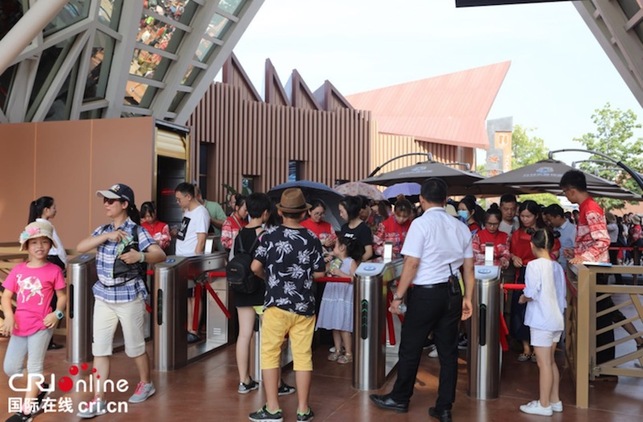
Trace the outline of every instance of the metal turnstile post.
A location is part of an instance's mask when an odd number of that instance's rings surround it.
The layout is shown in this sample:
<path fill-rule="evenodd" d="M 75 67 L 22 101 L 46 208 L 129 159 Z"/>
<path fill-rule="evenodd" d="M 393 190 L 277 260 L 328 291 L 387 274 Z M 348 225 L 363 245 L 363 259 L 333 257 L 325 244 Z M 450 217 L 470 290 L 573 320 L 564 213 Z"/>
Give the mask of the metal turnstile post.
<path fill-rule="evenodd" d="M 214 254 L 198 255 L 189 257 L 169 256 L 165 262 L 155 265 L 155 285 L 153 293 L 154 357 L 154 369 L 161 371 L 175 370 L 188 364 L 188 362 L 223 345 L 228 343 L 229 321 L 217 301 L 212 299 L 210 289 L 217 296 L 227 313 L 227 283 L 225 278 L 218 277 L 211 279 L 207 273 L 224 271 L 227 255 L 221 251 Z M 202 305 L 206 313 L 206 333 L 203 341 L 188 345 L 187 340 L 187 328 L 188 284 L 190 280 L 208 284 L 204 290 L 206 298 Z"/>
<path fill-rule="evenodd" d="M 475 287 L 473 297 L 473 311 L 471 321 L 471 332 L 468 349 L 469 396 L 477 399 L 484 400 L 498 398 L 499 392 L 500 372 L 501 368 L 500 361 L 499 321 L 501 309 L 500 271 L 498 266 L 487 265 L 483 266 L 475 266 Z"/>
<path fill-rule="evenodd" d="M 84 363 L 92 360 L 93 315 L 94 299 L 92 291 L 92 286 L 97 279 L 95 254 L 82 254 L 69 261 L 67 268 L 68 275 L 67 292 L 67 317 L 66 338 L 67 360 L 72 363 Z"/>
<path fill-rule="evenodd" d="M 359 390 L 379 389 L 384 383 L 387 375 L 397 363 L 397 348 L 387 348 L 386 340 L 386 328 L 388 283 L 398 278 L 401 273 L 402 259 L 386 262 L 368 262 L 360 264 L 356 272 L 356 279 L 354 287 L 354 350 L 353 387 Z"/>

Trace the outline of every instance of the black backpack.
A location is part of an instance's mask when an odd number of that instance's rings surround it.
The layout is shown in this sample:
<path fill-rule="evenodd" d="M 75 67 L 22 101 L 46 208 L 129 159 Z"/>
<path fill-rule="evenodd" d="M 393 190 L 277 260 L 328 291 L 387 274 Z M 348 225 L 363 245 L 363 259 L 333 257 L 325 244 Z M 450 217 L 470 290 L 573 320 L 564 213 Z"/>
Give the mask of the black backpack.
<path fill-rule="evenodd" d="M 253 258 L 252 253 L 259 239 L 259 236 L 256 237 L 249 251 L 245 251 L 241 235 L 237 235 L 237 239 L 240 247 L 231 260 L 226 264 L 226 275 L 228 283 L 230 289 L 238 293 L 249 294 L 256 292 L 261 281 L 251 270 L 251 265 Z"/>

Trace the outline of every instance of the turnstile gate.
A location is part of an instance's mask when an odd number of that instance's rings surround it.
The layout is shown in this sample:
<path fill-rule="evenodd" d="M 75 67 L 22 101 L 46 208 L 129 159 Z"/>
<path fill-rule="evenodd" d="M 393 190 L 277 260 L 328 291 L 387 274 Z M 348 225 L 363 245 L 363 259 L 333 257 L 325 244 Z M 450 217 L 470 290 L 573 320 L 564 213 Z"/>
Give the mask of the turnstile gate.
<path fill-rule="evenodd" d="M 186 257 L 178 256 L 168 256 L 164 262 L 155 265 L 155 288 L 153 293 L 154 345 L 154 369 L 161 371 L 176 370 L 191 361 L 228 343 L 229 323 L 227 279 L 221 276 L 225 268 L 227 253 L 221 252 L 212 254 Z M 205 290 L 206 331 L 204 340 L 193 344 L 187 344 L 187 327 L 188 281 L 194 282 Z"/>

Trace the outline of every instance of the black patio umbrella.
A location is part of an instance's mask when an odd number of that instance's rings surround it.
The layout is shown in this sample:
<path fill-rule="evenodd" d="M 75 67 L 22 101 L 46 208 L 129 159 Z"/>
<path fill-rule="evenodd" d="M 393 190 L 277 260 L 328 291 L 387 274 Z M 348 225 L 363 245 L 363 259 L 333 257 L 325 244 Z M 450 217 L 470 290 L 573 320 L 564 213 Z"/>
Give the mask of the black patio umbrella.
<path fill-rule="evenodd" d="M 322 200 L 327 205 L 327 211 L 324 219 L 330 223 L 335 230 L 339 230 L 343 221 L 339 215 L 339 202 L 343 199 L 342 195 L 328 186 L 322 183 L 306 180 L 300 180 L 280 184 L 270 189 L 267 193 L 270 198 L 277 203 L 279 202 L 283 191 L 289 188 L 300 188 L 304 194 L 308 202 L 314 199 Z"/>
<path fill-rule="evenodd" d="M 475 182 L 485 178 L 477 173 L 462 170 L 434 161 L 428 161 L 385 173 L 378 174 L 360 181 L 367 183 L 384 186 L 389 186 L 403 182 L 410 182 L 421 183 L 428 178 L 435 177 L 443 179 L 448 184 L 448 195 L 464 195 L 470 193 L 470 186 Z"/>
<path fill-rule="evenodd" d="M 522 193 L 543 193 L 562 194 L 559 184 L 562 176 L 569 170 L 578 170 L 560 161 L 551 159 L 546 159 L 533 164 L 509 171 L 474 183 L 472 189 L 499 191 L 504 189 L 518 191 Z M 607 197 L 630 200 L 642 200 L 641 196 L 620 186 L 616 183 L 585 172 L 588 192 L 594 196 Z"/>

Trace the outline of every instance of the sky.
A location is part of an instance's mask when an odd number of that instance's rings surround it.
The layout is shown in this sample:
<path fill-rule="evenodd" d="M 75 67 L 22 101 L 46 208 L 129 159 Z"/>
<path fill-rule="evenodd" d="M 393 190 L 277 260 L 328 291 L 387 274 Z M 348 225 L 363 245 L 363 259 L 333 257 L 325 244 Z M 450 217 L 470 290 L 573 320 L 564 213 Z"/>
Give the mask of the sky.
<path fill-rule="evenodd" d="M 639 123 L 643 123 L 643 110 L 571 2 L 564 2 L 468 8 L 455 8 L 455 0 L 266 0 L 235 48 L 234 52 L 259 92 L 263 94 L 265 59 L 270 58 L 283 84 L 287 83 L 293 69 L 297 69 L 313 92 L 327 79 L 345 96 L 356 93 L 509 60 L 511 66 L 488 117 L 492 119 L 511 116 L 514 123 L 534 130 L 530 135 L 542 138 L 548 150 L 583 147 L 572 139 L 596 130 L 590 116 L 609 102 L 613 108 L 635 111 Z M 565 162 L 589 158 L 588 154 L 562 153 L 555 156 Z M 485 154 L 480 153 L 477 162 L 484 162 Z"/>

